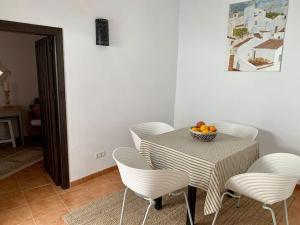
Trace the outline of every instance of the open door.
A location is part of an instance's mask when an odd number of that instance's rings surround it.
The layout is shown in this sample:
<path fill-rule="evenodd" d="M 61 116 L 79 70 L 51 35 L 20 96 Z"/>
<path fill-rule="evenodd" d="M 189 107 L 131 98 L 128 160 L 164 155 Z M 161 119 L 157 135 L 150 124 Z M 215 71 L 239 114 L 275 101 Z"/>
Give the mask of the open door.
<path fill-rule="evenodd" d="M 59 109 L 57 109 L 57 87 L 55 59 L 54 38 L 53 36 L 49 36 L 39 40 L 35 42 L 37 68 L 39 88 L 39 94 L 41 105 L 41 114 L 42 128 L 44 148 L 44 160 L 45 168 L 56 185 L 62 185 L 64 177 L 62 170 L 62 158 L 60 150 L 59 129 L 59 114 L 58 116 Z"/>
<path fill-rule="evenodd" d="M 70 187 L 69 172 L 67 122 L 66 113 L 64 64 L 63 41 L 63 28 L 46 26 L 9 21 L 0 20 L 0 31 L 24 33 L 33 35 L 46 36 L 47 38 L 40 40 L 36 43 L 36 49 L 37 67 L 40 93 L 42 117 L 44 127 L 45 153 L 45 167 L 56 184 L 61 186 L 64 190 Z"/>

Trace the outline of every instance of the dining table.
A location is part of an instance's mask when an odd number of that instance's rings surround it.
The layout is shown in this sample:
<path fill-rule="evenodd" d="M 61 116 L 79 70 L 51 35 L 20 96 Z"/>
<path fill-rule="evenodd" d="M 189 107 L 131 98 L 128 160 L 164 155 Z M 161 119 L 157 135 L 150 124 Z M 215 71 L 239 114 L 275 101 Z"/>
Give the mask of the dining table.
<path fill-rule="evenodd" d="M 204 142 L 192 137 L 188 128 L 184 128 L 153 136 L 149 135 L 142 136 L 141 146 L 139 151 L 146 159 L 151 166 L 156 169 L 170 169 L 183 171 L 189 176 L 190 180 L 188 188 L 188 201 L 193 220 L 195 219 L 197 195 L 198 188 L 206 192 L 204 207 L 204 215 L 209 215 L 217 212 L 221 207 L 221 196 L 225 189 L 225 183 L 232 176 L 246 172 L 249 167 L 259 158 L 259 147 L 258 142 L 218 132 L 216 138 L 210 142 Z M 156 205 L 156 209 L 161 209 L 162 199 L 158 198 Z M 186 224 L 191 225 L 187 216 Z"/>

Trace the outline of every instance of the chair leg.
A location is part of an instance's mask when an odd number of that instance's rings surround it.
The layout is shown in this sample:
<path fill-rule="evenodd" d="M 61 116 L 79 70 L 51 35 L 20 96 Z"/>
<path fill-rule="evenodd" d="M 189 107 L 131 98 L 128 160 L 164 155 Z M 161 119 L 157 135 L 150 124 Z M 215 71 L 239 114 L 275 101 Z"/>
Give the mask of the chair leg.
<path fill-rule="evenodd" d="M 186 192 L 183 192 L 183 193 L 185 200 L 187 209 L 190 222 L 191 225 L 195 224 L 193 222 L 193 221 L 190 209 L 189 204 L 187 197 Z"/>
<path fill-rule="evenodd" d="M 16 148 L 16 145 L 15 138 L 13 130 L 11 121 L 9 119 L 8 124 L 10 136 L 10 140 L 11 138 L 13 148 Z"/>
<path fill-rule="evenodd" d="M 271 208 L 264 204 L 263 207 L 265 209 L 270 211 L 272 216 L 273 224 L 276 225 L 277 225 L 275 214 L 272 208 Z"/>
<path fill-rule="evenodd" d="M 213 220 L 212 225 L 215 225 L 217 217 L 218 217 L 219 212 L 221 209 L 220 207 L 219 211 L 216 212 Z M 225 194 L 224 192 L 221 198 L 221 206 L 223 201 L 223 200 L 225 196 L 227 193 L 226 191 Z"/>
<path fill-rule="evenodd" d="M 124 192 L 124 194 L 122 206 L 121 214 L 120 223 L 118 224 L 122 225 L 124 211 L 126 198 L 127 193 L 128 189 L 127 187 Z"/>
<path fill-rule="evenodd" d="M 215 225 L 216 223 L 217 218 L 220 210 L 216 212 L 213 220 L 212 225 Z"/>
<path fill-rule="evenodd" d="M 237 203 L 236 208 L 240 208 L 240 198 L 241 197 L 237 198 Z"/>
<path fill-rule="evenodd" d="M 143 225 L 145 224 L 149 211 L 152 205 L 153 207 L 155 205 L 155 201 L 149 200 L 150 202 L 147 208 L 147 210 L 144 217 L 142 224 Z"/>
<path fill-rule="evenodd" d="M 239 206 L 239 202 L 240 196 L 237 196 L 229 192 L 225 192 L 225 194 L 224 192 L 221 198 L 221 206 L 223 201 L 223 200 L 226 195 L 228 195 L 234 198 L 237 198 L 238 200 L 238 204 Z M 219 211 L 216 212 L 213 220 L 212 225 L 215 225 L 216 224 L 216 220 L 220 211 L 221 207 L 219 210 Z"/>
<path fill-rule="evenodd" d="M 289 225 L 288 211 L 287 202 L 285 199 L 284 201 L 285 214 L 286 224 L 287 225 Z"/>

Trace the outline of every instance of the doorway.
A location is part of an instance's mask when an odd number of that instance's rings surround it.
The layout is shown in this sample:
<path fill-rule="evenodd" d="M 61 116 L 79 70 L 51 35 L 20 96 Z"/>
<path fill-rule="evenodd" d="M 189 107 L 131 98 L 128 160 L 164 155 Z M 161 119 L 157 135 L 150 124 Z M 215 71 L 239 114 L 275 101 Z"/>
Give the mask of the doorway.
<path fill-rule="evenodd" d="M 66 108 L 65 93 L 64 71 L 63 48 L 63 44 L 62 29 L 53 27 L 44 26 L 7 21 L 0 20 L 0 31 L 14 32 L 42 36 L 35 44 L 37 70 L 39 91 L 39 100 L 41 116 L 43 145 L 44 153 L 44 167 L 56 185 L 60 186 L 65 189 L 70 187 L 69 176 L 68 149 L 67 140 Z"/>

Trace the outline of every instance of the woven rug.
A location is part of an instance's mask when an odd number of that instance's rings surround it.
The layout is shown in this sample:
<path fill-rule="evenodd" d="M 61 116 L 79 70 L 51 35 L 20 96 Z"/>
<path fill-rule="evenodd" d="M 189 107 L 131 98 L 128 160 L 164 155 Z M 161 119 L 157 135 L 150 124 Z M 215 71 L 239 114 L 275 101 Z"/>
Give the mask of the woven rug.
<path fill-rule="evenodd" d="M 69 225 L 115 225 L 119 224 L 120 215 L 123 193 L 116 193 L 105 198 L 99 199 L 80 209 L 77 209 L 64 216 L 65 222 Z M 217 220 L 217 225 L 271 225 L 272 221 L 270 213 L 262 208 L 261 204 L 245 197 L 241 197 L 241 207 L 236 209 L 236 200 L 226 197 L 220 214 Z M 163 199 L 163 209 L 159 211 L 151 208 L 149 215 L 145 225 L 185 225 L 186 217 L 186 211 L 185 202 L 183 197 L 177 197 L 165 196 Z M 139 198 L 133 193 L 129 191 L 128 193 L 124 217 L 123 224 L 126 225 L 140 225 L 142 221 L 148 202 Z M 198 191 L 199 193 L 197 197 L 196 219 L 195 221 L 197 225 L 210 225 L 213 219 L 213 215 L 207 216 L 203 216 L 203 210 L 205 195 L 203 191 Z M 276 211 L 277 220 L 281 219 L 284 216 L 282 204 L 277 204 L 272 207 Z M 289 204 L 296 198 L 292 197 L 289 200 Z"/>
<path fill-rule="evenodd" d="M 10 148 L 0 149 L 0 180 L 13 174 L 25 168 L 30 166 L 39 161 L 42 160 L 43 156 L 43 151 L 42 147 L 26 147 L 22 148 Z"/>

